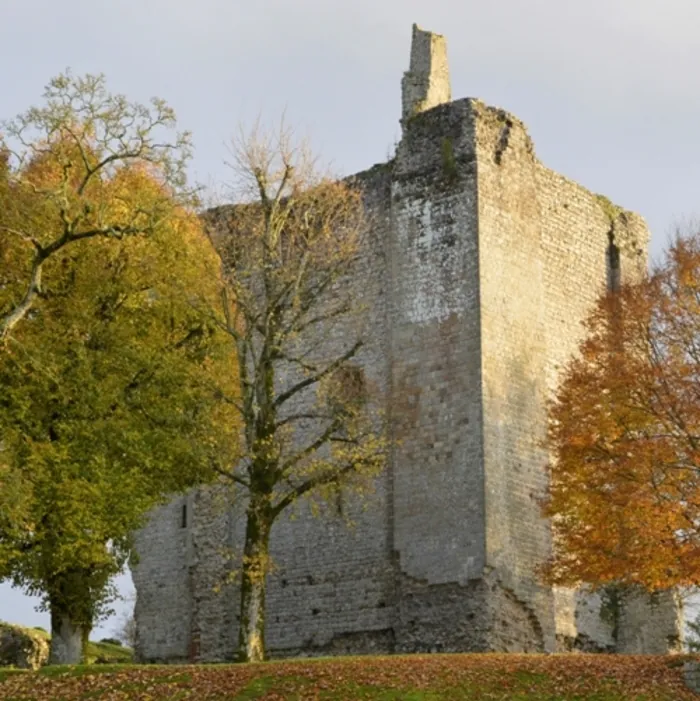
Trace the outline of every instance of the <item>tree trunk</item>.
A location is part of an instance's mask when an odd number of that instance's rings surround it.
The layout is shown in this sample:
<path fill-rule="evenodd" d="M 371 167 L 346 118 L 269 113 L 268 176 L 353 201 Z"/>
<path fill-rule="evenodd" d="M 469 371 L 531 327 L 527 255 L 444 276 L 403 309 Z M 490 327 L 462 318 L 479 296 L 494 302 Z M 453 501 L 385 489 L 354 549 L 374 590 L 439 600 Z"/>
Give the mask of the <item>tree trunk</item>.
<path fill-rule="evenodd" d="M 75 623 L 67 613 L 51 609 L 51 638 L 49 660 L 49 664 L 79 664 L 84 662 L 84 653 L 90 633 L 90 629 Z"/>
<path fill-rule="evenodd" d="M 266 576 L 268 568 L 271 520 L 260 500 L 253 497 L 247 512 L 246 536 L 241 583 L 241 598 L 239 640 L 239 660 L 243 662 L 259 662 L 264 660 L 265 650 L 264 638 L 265 628 L 265 604 Z"/>

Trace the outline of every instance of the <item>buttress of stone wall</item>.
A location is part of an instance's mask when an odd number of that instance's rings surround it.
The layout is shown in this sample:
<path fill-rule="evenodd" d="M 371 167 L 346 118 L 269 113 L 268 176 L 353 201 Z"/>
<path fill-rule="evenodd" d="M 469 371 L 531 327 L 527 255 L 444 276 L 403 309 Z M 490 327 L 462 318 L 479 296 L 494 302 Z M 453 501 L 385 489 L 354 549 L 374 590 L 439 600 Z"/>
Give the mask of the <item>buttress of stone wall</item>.
<path fill-rule="evenodd" d="M 388 469 L 374 481 L 374 492 L 363 499 L 348 492 L 341 493 L 336 500 L 321 506 L 320 513 L 314 517 L 309 502 L 300 502 L 294 512 L 287 513 L 274 528 L 271 544 L 274 573 L 269 577 L 267 646 L 272 655 L 351 653 L 392 650 L 393 646 L 394 591 L 390 533 L 390 473 Z M 359 316 L 349 318 L 330 330 L 319 350 L 327 358 L 339 357 L 359 336 L 366 340 L 362 350 L 351 362 L 362 369 L 370 400 L 385 409 L 388 389 L 388 343 L 386 297 L 387 277 L 386 243 L 388 234 L 391 168 L 387 166 L 374 168 L 353 178 L 354 184 L 362 188 L 368 218 L 371 224 L 370 234 L 354 275 L 342 283 L 350 293 Z M 302 406 L 295 404 L 288 411 L 300 411 Z M 310 425 L 308 440 L 315 428 Z"/>
<path fill-rule="evenodd" d="M 231 546 L 232 521 L 230 503 L 238 497 L 226 482 L 196 489 L 191 496 L 193 507 L 192 519 L 188 525 L 192 545 L 189 572 L 191 595 L 190 661 L 224 662 L 232 660 L 237 646 L 238 630 L 236 617 L 238 613 L 238 592 L 231 578 L 231 573 L 240 562 Z"/>
<path fill-rule="evenodd" d="M 576 590 L 558 587 L 554 589 L 557 643 L 557 652 L 576 651 L 598 653 L 604 652 L 611 653 L 616 652 L 616 627 L 614 614 L 610 607 L 609 602 L 602 591 L 591 592 L 587 586 Z"/>
<path fill-rule="evenodd" d="M 399 575 L 397 631 L 397 650 L 433 650 L 485 649 L 484 599 L 487 588 L 478 583 L 484 568 L 484 534 L 478 270 L 477 213 L 473 123 L 466 102 L 440 106 L 411 118 L 397 152 L 392 184 L 391 278 L 391 423 L 394 446 L 394 544 Z"/>
<path fill-rule="evenodd" d="M 532 144 L 522 124 L 508 113 L 471 101 L 475 113 L 479 204 L 479 249 L 484 426 L 484 455 L 487 565 L 502 591 L 507 592 L 518 604 L 520 616 L 528 616 L 532 626 L 528 636 L 530 649 L 553 650 L 555 646 L 554 605 L 551 590 L 538 584 L 535 567 L 548 557 L 551 548 L 548 524 L 540 517 L 538 502 L 546 490 L 546 452 L 543 446 L 545 419 L 545 374 L 547 359 L 547 338 L 544 319 L 547 293 L 541 243 L 541 216 Z M 494 626 L 494 644 L 499 645 L 498 626 Z"/>

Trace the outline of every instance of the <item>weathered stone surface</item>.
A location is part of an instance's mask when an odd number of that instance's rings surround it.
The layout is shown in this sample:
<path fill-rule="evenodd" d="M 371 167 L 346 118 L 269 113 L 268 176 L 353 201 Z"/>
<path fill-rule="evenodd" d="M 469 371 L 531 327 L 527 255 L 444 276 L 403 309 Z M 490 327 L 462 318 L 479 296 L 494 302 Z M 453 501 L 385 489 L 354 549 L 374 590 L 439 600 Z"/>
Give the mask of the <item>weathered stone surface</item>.
<path fill-rule="evenodd" d="M 680 600 L 676 593 L 667 591 L 651 595 L 640 592 L 632 592 L 625 595 L 620 617 L 617 644 L 617 652 L 634 654 L 641 650 L 648 654 L 682 653 L 683 608 Z"/>
<path fill-rule="evenodd" d="M 414 651 L 496 650 L 500 651 L 613 650 L 657 652 L 673 649 L 678 610 L 668 601 L 650 618 L 643 601 L 631 602 L 615 631 L 598 596 L 541 586 L 535 571 L 552 550 L 550 528 L 540 515 L 539 500 L 547 487 L 546 402 L 583 335 L 582 321 L 605 286 L 636 277 L 645 267 L 649 234 L 644 221 L 540 164 L 524 125 L 512 115 L 471 98 L 450 102 L 444 40 L 415 29 L 411 68 L 404 81 L 403 135 L 394 160 L 353 177 L 363 188 L 372 230 L 357 278 L 347 282 L 362 309 L 366 343 L 358 360 L 386 413 L 394 445 L 389 464 L 366 508 L 350 502 L 344 508 L 356 525 L 350 530 L 331 508 L 315 519 L 304 504 L 274 526 L 271 545 L 275 570 L 269 579 L 266 646 L 273 655 Z M 134 571 L 141 659 L 229 660 L 236 649 L 238 595 L 235 582 L 219 587 L 228 566 L 220 549 L 242 544 L 244 503 L 227 512 L 214 504 L 214 490 L 203 490 L 189 497 L 189 524 L 181 528 L 182 499 L 157 511 L 136 540 L 141 562 Z M 345 340 L 342 327 L 332 336 L 340 348 Z M 208 214 L 210 222 L 226 212 Z"/>
<path fill-rule="evenodd" d="M 687 686 L 692 690 L 700 694 L 700 662 L 694 660 L 690 660 L 684 663 L 683 668 L 684 679 Z"/>
<path fill-rule="evenodd" d="M 49 655 L 48 635 L 40 631 L 0 622 L 0 666 L 10 666 L 25 669 L 31 669 L 35 670 L 47 663 Z"/>
<path fill-rule="evenodd" d="M 402 117 L 405 121 L 417 113 L 451 101 L 451 94 L 445 37 L 426 31 L 413 24 L 412 46 L 409 70 L 404 74 L 402 82 Z"/>

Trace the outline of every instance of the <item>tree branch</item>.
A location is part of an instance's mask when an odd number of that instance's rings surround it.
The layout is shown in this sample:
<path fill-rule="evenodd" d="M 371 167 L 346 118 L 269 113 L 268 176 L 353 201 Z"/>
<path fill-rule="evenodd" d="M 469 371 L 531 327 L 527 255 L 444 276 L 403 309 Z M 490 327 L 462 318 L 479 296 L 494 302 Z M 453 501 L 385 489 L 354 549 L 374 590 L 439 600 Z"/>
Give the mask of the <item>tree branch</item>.
<path fill-rule="evenodd" d="M 273 516 L 276 517 L 286 508 L 305 494 L 314 489 L 334 482 L 338 482 L 346 475 L 356 470 L 365 461 L 361 460 L 356 463 L 350 463 L 341 468 L 329 470 L 307 480 L 293 489 L 283 497 L 280 500 L 272 509 Z"/>
<path fill-rule="evenodd" d="M 220 467 L 216 464 L 212 464 L 211 466 L 214 471 L 218 474 L 232 481 L 245 487 L 249 490 L 250 488 L 250 483 L 243 478 L 238 475 L 234 472 L 225 469 Z"/>
<path fill-rule="evenodd" d="M 41 287 L 42 267 L 44 260 L 38 252 L 33 265 L 29 284 L 24 297 L 20 303 L 10 312 L 3 316 L 0 322 L 0 344 L 4 344 L 13 328 L 25 317 L 33 305 L 35 299 L 41 291 Z"/>
<path fill-rule="evenodd" d="M 329 419 L 329 416 L 317 413 L 309 412 L 311 413 L 299 413 L 290 415 L 279 421 L 275 424 L 275 428 L 279 428 L 294 421 L 305 420 Z"/>
<path fill-rule="evenodd" d="M 279 473 L 283 475 L 288 473 L 288 471 L 306 457 L 315 452 L 331 439 L 332 435 L 340 428 L 341 424 L 339 421 L 332 421 L 330 424 L 314 441 L 285 461 L 279 469 Z"/>
<path fill-rule="evenodd" d="M 36 250 L 41 250 L 41 243 L 33 236 L 17 229 L 1 225 L 0 226 L 0 230 L 4 231 L 12 235 L 15 235 L 27 242 L 32 244 Z"/>
<path fill-rule="evenodd" d="M 363 341 L 357 341 L 350 350 L 348 350 L 345 354 L 329 365 L 322 371 L 299 382 L 286 391 L 280 394 L 275 401 L 275 407 L 279 407 L 286 401 L 299 392 L 309 386 L 318 382 L 331 373 L 356 354 L 363 345 Z"/>

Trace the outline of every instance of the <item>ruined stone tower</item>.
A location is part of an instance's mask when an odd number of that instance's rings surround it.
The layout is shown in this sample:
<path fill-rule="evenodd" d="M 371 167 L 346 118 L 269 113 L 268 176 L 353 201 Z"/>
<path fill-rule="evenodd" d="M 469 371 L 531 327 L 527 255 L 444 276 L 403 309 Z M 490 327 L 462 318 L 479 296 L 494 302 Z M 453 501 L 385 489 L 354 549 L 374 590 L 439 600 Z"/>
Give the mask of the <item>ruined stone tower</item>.
<path fill-rule="evenodd" d="M 402 82 L 402 122 L 419 113 L 451 101 L 451 94 L 446 42 L 444 37 L 421 29 L 414 23 L 413 28 L 411 56 L 409 70 L 404 74 Z"/>
<path fill-rule="evenodd" d="M 663 652 L 674 646 L 680 634 L 679 612 L 670 597 L 628 601 L 614 631 L 600 598 L 542 587 L 533 571 L 550 553 L 551 535 L 537 504 L 546 487 L 545 402 L 582 335 L 581 322 L 606 284 L 639 274 L 645 267 L 649 233 L 641 217 L 617 208 L 538 162 L 524 125 L 512 115 L 469 98 L 451 102 L 445 39 L 414 26 L 410 69 L 403 78 L 402 138 L 393 160 L 352 177 L 363 187 L 374 228 L 356 287 L 357 300 L 365 305 L 370 336 L 359 362 L 384 403 L 395 447 L 368 509 L 355 508 L 353 529 L 332 513 L 314 519 L 304 510 L 274 527 L 271 550 L 276 569 L 268 584 L 267 646 L 273 655 L 406 651 L 549 651 L 573 649 Z M 242 542 L 241 508 L 221 509 L 215 490 L 202 489 L 157 510 L 136 540 L 140 561 L 135 570 L 139 655 L 146 660 L 230 660 L 236 647 L 238 598 L 234 585 L 216 588 L 226 567 L 220 548 Z"/>

